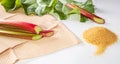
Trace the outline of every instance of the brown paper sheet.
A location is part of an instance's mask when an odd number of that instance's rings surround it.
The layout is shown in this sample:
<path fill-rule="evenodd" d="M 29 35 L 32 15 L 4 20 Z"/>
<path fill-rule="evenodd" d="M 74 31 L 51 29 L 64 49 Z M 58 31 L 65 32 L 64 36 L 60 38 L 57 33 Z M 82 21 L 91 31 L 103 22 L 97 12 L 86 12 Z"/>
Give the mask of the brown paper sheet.
<path fill-rule="evenodd" d="M 1 42 L 0 47 L 3 47 L 1 48 L 0 48 L 0 52 L 3 52 L 0 55 L 0 62 L 1 62 L 0 64 L 13 64 L 18 58 L 20 60 L 27 59 L 35 57 L 44 55 L 49 54 L 56 51 L 72 46 L 80 43 L 80 40 L 72 33 L 60 22 L 56 20 L 53 16 L 49 15 L 45 15 L 41 17 L 35 16 L 27 16 L 23 14 L 24 13 L 18 10 L 19 12 L 19 13 L 14 12 L 15 15 L 8 18 L 6 17 L 8 16 L 4 16 L 7 18 L 0 17 L 3 19 L 10 20 L 17 20 L 24 21 L 36 24 L 40 26 L 44 29 L 52 29 L 56 32 L 55 33 L 52 37 L 41 38 L 43 39 L 37 40 L 35 41 L 22 39 L 9 37 L 1 36 L 0 37 L 0 44 Z M 6 58 L 10 58 L 12 59 L 7 61 L 7 63 L 3 61 L 7 60 L 6 59 Z M 4 10 L 3 9 L 0 5 L 0 10 Z M 4 12 L 6 15 L 5 11 L 0 12 L 0 13 Z"/>
<path fill-rule="evenodd" d="M 4 53 L 0 55 L 0 64 L 11 64 L 15 63 L 18 59 L 14 53 L 15 52 L 11 49 L 8 49 L 8 50 L 4 52 Z"/>
<path fill-rule="evenodd" d="M 15 14 L 10 13 L 6 13 L 2 6 L 1 5 L 0 3 L 0 18 L 5 19 L 6 19 L 15 15 Z"/>
<path fill-rule="evenodd" d="M 8 49 L 9 48 L 11 48 L 17 45 L 25 42 L 28 41 L 28 40 L 16 38 L 8 37 L 4 36 L 0 36 L 0 54 L 4 51 Z M 0 4 L 0 20 L 7 19 L 15 15 L 16 14 L 6 13 L 4 9 Z"/>

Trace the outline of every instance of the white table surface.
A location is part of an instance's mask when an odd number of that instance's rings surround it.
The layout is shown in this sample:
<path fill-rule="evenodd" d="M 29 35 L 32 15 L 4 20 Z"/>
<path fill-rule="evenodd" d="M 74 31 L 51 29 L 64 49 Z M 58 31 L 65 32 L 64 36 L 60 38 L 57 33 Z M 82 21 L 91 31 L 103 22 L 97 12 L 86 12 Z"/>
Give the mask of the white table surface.
<path fill-rule="evenodd" d="M 99 56 L 95 56 L 94 53 L 96 49 L 95 47 L 84 42 L 81 42 L 81 44 L 68 48 L 65 49 L 58 52 L 55 52 L 55 53 L 40 57 L 35 58 L 28 60 L 18 62 L 17 64 L 120 64 L 120 50 L 119 52 L 120 48 L 120 25 L 119 27 L 120 23 L 120 0 L 94 0 L 94 2 L 96 9 L 96 14 L 99 16 L 103 17 L 106 21 L 107 22 L 103 25 L 100 26 L 104 26 L 111 30 L 117 34 L 119 39 L 118 42 L 117 42 L 111 46 L 107 48 L 105 52 L 101 55 Z M 74 14 L 74 16 L 71 16 L 68 20 L 60 21 L 62 22 L 77 36 L 81 39 L 82 38 L 82 34 L 84 30 L 88 29 L 90 27 L 96 26 L 100 25 L 93 22 L 89 21 L 85 23 L 80 23 L 78 17 L 77 18 Z M 82 1 L 84 0 L 80 0 L 78 1 Z"/>

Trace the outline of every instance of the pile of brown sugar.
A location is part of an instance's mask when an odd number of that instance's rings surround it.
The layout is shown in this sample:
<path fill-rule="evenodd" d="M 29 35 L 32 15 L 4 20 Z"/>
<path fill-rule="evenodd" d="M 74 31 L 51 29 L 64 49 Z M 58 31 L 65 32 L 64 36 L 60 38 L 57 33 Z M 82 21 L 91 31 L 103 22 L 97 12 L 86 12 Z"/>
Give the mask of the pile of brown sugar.
<path fill-rule="evenodd" d="M 87 42 L 96 46 L 97 46 L 97 49 L 96 54 L 98 55 L 103 53 L 107 47 L 111 45 L 117 41 L 117 37 L 116 34 L 115 34 L 109 30 L 103 27 L 101 27 L 97 26 L 97 27 L 90 28 L 83 33 L 83 37 Z"/>

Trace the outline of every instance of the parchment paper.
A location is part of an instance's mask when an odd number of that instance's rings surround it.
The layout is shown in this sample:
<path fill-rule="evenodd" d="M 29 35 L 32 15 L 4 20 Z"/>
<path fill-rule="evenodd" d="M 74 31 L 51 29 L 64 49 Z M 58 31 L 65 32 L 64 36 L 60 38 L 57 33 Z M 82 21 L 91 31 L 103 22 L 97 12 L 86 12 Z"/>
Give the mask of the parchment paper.
<path fill-rule="evenodd" d="M 44 29 L 51 29 L 55 31 L 55 34 L 54 35 L 50 37 L 46 37 L 39 40 L 28 40 L 16 38 L 4 36 L 0 36 L 0 53 L 1 51 L 0 58 L 0 62 L 1 62 L 0 64 L 13 64 L 18 60 L 30 59 L 31 58 L 44 55 L 52 53 L 56 51 L 61 50 L 68 47 L 75 45 L 80 43 L 80 40 L 72 33 L 59 21 L 51 15 L 45 15 L 40 17 L 31 15 L 32 16 L 26 16 L 23 12 L 23 10 L 18 10 L 17 12 L 11 13 L 14 15 L 10 16 L 9 17 L 9 13 L 6 13 L 3 8 L 4 7 L 0 6 L 0 10 L 3 10 L 1 11 L 0 11 L 0 15 L 2 12 L 2 16 L 1 14 L 0 19 L 9 20 L 23 21 L 33 23 L 38 25 Z M 7 57 L 7 62 L 5 62 L 5 61 Z"/>

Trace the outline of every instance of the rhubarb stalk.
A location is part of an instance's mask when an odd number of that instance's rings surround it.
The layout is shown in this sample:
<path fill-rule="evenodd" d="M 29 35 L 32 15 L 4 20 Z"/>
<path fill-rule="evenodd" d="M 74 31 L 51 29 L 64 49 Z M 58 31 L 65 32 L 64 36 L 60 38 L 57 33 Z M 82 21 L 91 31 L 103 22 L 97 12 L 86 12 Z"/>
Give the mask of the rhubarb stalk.
<path fill-rule="evenodd" d="M 44 30 L 39 33 L 44 37 L 49 37 L 53 35 L 54 33 L 54 31 L 52 30 Z"/>
<path fill-rule="evenodd" d="M 25 22 L 17 21 L 16 22 L 14 21 L 10 22 L 12 21 L 0 21 L 0 27 L 3 27 L 1 26 L 8 28 L 12 28 L 10 29 L 14 28 L 12 29 L 16 28 L 15 29 L 27 31 L 31 33 L 37 34 L 41 33 L 39 32 L 43 30 L 38 26 L 34 24 Z"/>
<path fill-rule="evenodd" d="M 42 38 L 42 35 L 34 34 L 25 33 L 21 32 L 17 32 L 5 30 L 0 30 L 0 35 L 13 37 L 21 38 L 28 39 L 37 40 Z"/>
<path fill-rule="evenodd" d="M 86 17 L 92 20 L 97 23 L 102 24 L 106 23 L 105 22 L 105 20 L 100 17 L 96 15 L 91 13 L 84 9 L 79 6 L 72 4 L 67 3 L 66 6 L 72 9 L 74 9 L 76 7 L 79 9 L 81 14 Z"/>

